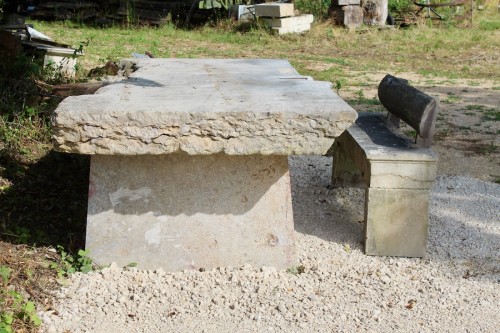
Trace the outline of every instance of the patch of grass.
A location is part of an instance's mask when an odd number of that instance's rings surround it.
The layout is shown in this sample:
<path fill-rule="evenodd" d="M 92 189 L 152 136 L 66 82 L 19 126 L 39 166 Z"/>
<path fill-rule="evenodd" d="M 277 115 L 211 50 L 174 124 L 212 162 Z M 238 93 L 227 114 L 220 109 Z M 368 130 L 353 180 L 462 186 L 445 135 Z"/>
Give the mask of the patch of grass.
<path fill-rule="evenodd" d="M 481 20 L 479 23 L 479 28 L 480 30 L 489 31 L 500 30 L 500 21 L 496 20 Z"/>
<path fill-rule="evenodd" d="M 448 94 L 446 98 L 445 98 L 440 102 L 447 104 L 451 104 L 456 103 L 460 101 L 460 98 L 457 96 L 452 94 Z"/>
<path fill-rule="evenodd" d="M 47 291 L 56 288 L 57 284 L 55 277 L 55 273 L 48 267 L 49 261 L 56 260 L 55 254 L 46 248 L 33 248 L 25 246 L 10 247 L 7 243 L 0 242 L 0 332 L 38 332 L 41 321 L 36 312 L 36 304 L 50 307 L 51 305 Z"/>
<path fill-rule="evenodd" d="M 467 110 L 480 111 L 484 111 L 486 108 L 487 107 L 483 105 L 479 105 L 474 104 L 470 105 L 467 105 L 465 109 Z"/>
<path fill-rule="evenodd" d="M 474 62 L 474 72 L 462 72 L 462 66 L 469 66 L 469 59 L 476 59 L 479 51 L 482 58 L 491 59 L 495 57 L 494 51 L 500 44 L 490 32 L 473 29 L 465 29 L 430 27 L 421 26 L 405 30 L 382 31 L 370 30 L 363 33 L 352 32 L 320 22 L 314 25 L 311 31 L 305 35 L 276 36 L 270 34 L 264 29 L 252 29 L 246 32 L 232 30 L 234 26 L 228 23 L 216 28 L 208 26 L 192 31 L 183 30 L 170 25 L 155 29 L 147 28 L 135 28 L 125 29 L 114 27 L 107 29 L 98 29 L 91 27 L 76 27 L 55 22 L 51 23 L 32 21 L 35 26 L 45 33 L 67 43 L 77 45 L 83 40 L 92 37 L 92 42 L 86 49 L 86 54 L 82 62 L 85 67 L 90 68 L 104 64 L 98 59 L 117 59 L 129 57 L 131 52 L 141 53 L 146 50 L 157 49 L 157 57 L 223 57 L 228 56 L 242 58 L 284 58 L 296 63 L 305 60 L 313 59 L 324 62 L 329 62 L 358 71 L 419 72 L 432 77 L 443 76 L 449 79 L 491 77 L 490 73 L 498 72 L 493 62 L 486 61 Z M 312 69 L 310 75 L 316 78 L 322 74 Z M 325 37 L 332 34 L 331 40 Z"/>
<path fill-rule="evenodd" d="M 361 89 L 356 93 L 357 97 L 357 100 L 351 100 L 351 102 L 358 104 L 374 105 L 379 106 L 381 105 L 381 103 L 376 97 L 372 98 L 366 98 L 362 89 Z"/>
<path fill-rule="evenodd" d="M 487 121 L 500 121 L 500 111 L 490 110 L 483 112 L 482 120 Z"/>

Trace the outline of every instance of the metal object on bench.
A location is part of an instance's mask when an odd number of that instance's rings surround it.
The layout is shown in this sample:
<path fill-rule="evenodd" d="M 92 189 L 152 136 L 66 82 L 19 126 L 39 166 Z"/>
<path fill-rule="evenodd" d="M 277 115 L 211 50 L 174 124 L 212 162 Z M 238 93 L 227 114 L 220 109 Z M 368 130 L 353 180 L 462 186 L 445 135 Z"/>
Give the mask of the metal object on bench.
<path fill-rule="evenodd" d="M 389 75 L 384 78 L 379 86 L 380 99 L 389 112 L 389 118 L 380 113 L 360 113 L 357 121 L 336 140 L 334 148 L 334 165 L 331 184 L 337 187 L 366 185 L 365 204 L 365 254 L 373 255 L 420 257 L 425 256 L 427 239 L 429 191 L 436 176 L 437 170 L 437 155 L 429 148 L 439 106 L 436 100 L 408 85 L 406 80 L 399 79 Z M 417 131 L 417 144 L 395 129 L 400 121 L 396 119 L 402 119 Z"/>

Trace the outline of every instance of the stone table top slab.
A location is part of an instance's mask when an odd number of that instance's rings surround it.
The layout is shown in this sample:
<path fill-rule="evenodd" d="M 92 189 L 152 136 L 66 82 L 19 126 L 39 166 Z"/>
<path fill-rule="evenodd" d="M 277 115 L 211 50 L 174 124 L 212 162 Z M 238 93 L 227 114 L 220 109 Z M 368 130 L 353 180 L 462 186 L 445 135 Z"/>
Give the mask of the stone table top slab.
<path fill-rule="evenodd" d="M 65 99 L 55 111 L 53 119 L 54 147 L 59 151 L 84 154 L 127 155 L 185 153 L 192 155 L 203 155 L 221 153 L 229 155 L 277 155 L 324 154 L 339 135 L 355 121 L 357 114 L 349 105 L 333 92 L 329 82 L 315 81 L 308 77 L 301 76 L 286 60 L 244 59 L 133 59 L 138 69 L 125 80 L 110 84 L 100 89 L 93 95 L 72 96 Z"/>

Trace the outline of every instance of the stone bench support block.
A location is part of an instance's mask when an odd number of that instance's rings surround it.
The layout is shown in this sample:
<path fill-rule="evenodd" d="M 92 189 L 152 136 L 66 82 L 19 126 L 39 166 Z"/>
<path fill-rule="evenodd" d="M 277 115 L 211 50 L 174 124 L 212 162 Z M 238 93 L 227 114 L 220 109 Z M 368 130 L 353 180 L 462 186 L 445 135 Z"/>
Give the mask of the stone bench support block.
<path fill-rule="evenodd" d="M 365 252 L 370 255 L 393 256 L 420 257 L 424 257 L 426 252 L 426 244 L 428 229 L 429 190 L 399 189 L 369 188 L 366 190 L 365 229 Z"/>
<path fill-rule="evenodd" d="M 259 4 L 255 5 L 255 13 L 257 17 L 265 17 L 278 18 L 285 17 L 294 16 L 294 4 L 290 3 L 265 3 L 263 4 Z"/>
<path fill-rule="evenodd" d="M 429 148 L 418 148 L 407 138 L 389 129 L 385 122 L 385 115 L 372 113 L 361 113 L 355 125 L 352 126 L 336 140 L 334 148 L 334 165 L 332 177 L 332 184 L 337 187 L 352 186 L 366 186 L 365 207 L 365 253 L 371 255 L 420 257 L 425 256 L 428 224 L 429 190 L 435 180 L 437 172 L 437 155 Z"/>
<path fill-rule="evenodd" d="M 92 258 L 99 264 L 106 265 L 113 261 L 122 267 L 135 261 L 141 269 L 154 269 L 161 267 L 167 271 L 234 266 L 240 266 L 248 263 L 256 267 L 273 266 L 280 270 L 294 264 L 293 219 L 287 156 L 233 156 L 221 155 L 199 156 L 173 155 L 151 156 L 106 156 L 94 155 L 91 159 L 91 164 L 86 246 Z"/>

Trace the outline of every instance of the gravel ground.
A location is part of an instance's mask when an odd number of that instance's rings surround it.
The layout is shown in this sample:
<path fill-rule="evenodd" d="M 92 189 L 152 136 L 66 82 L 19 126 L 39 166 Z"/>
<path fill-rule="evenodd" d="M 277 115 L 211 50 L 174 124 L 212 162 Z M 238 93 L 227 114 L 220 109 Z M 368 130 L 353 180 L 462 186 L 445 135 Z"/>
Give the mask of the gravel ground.
<path fill-rule="evenodd" d="M 193 271 L 166 273 L 162 271 L 141 271 L 134 268 L 121 269 L 114 265 L 97 272 L 73 275 L 68 285 L 54 292 L 56 299 L 54 309 L 41 313 L 43 332 L 342 332 L 497 332 L 500 322 L 500 185 L 458 176 L 439 176 L 431 193 L 428 257 L 421 259 L 372 257 L 362 254 L 363 202 L 363 189 L 328 189 L 331 160 L 324 157 L 291 157 L 290 162 L 298 260 L 298 265 L 282 271 L 269 267 L 219 268 L 203 272 Z"/>

